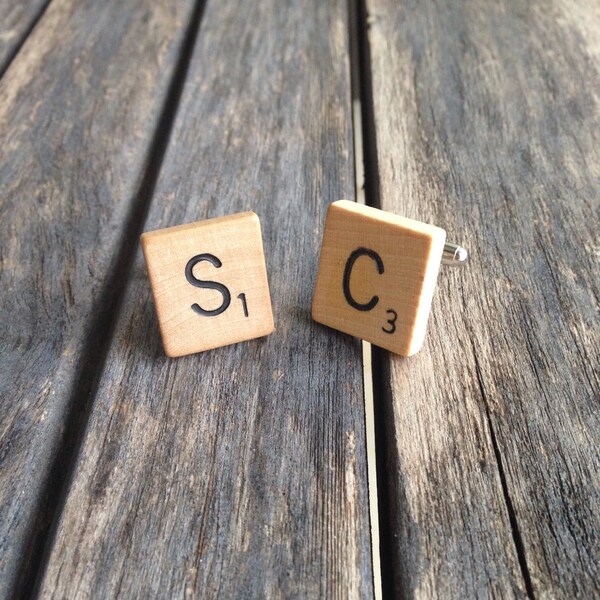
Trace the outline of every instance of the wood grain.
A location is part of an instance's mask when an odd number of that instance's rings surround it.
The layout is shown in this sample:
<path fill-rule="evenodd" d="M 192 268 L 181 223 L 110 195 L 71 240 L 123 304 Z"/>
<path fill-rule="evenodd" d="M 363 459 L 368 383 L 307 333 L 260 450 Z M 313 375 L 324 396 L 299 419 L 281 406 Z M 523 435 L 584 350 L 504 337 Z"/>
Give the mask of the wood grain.
<path fill-rule="evenodd" d="M 113 292 L 103 293 L 116 260 L 149 155 L 149 151 L 192 7 L 192 2 L 86 2 L 54 0 L 0 83 L 0 241 L 1 336 L 0 343 L 0 597 L 9 596 L 20 571 L 30 578 L 26 568 L 32 553 L 42 540 L 51 495 L 60 492 L 58 483 L 67 465 L 52 466 L 61 446 L 70 408 L 81 412 L 86 403 L 77 382 L 92 379 L 100 357 L 82 365 L 86 343 L 94 353 L 109 322 L 94 331 L 93 324 L 101 322 L 109 307 L 102 304 Z"/>
<path fill-rule="evenodd" d="M 312 316 L 316 321 L 355 336 L 404 356 L 414 355 L 423 344 L 433 294 L 435 287 L 446 236 L 445 231 L 434 226 L 342 199 L 330 205 L 327 215 L 312 306 Z"/>
<path fill-rule="evenodd" d="M 389 498 L 394 534 L 390 539 L 396 593 L 422 597 L 474 597 L 523 595 L 548 598 L 591 598 L 600 595 L 599 374 L 600 338 L 598 325 L 599 267 L 600 128 L 598 118 L 600 15 L 597 2 L 520 2 L 442 1 L 419 3 L 367 0 L 374 123 L 370 169 L 372 198 L 385 209 L 437 224 L 471 251 L 472 259 L 466 270 L 441 273 L 426 346 L 417 357 L 406 361 L 382 354 L 387 441 L 390 476 Z"/>
<path fill-rule="evenodd" d="M 144 233 L 141 237 L 141 244 L 150 282 L 164 349 L 167 356 L 178 357 L 264 336 L 273 332 L 274 325 L 259 216 L 250 211 Z"/>
<path fill-rule="evenodd" d="M 152 229 L 253 209 L 261 220 L 277 333 L 268 337 L 173 360 L 163 356 L 146 275 L 139 259 L 128 290 L 41 591 L 47 597 L 368 598 L 372 593 L 360 342 L 311 322 L 309 310 L 326 206 L 340 197 L 354 197 L 354 186 L 346 2 L 256 0 L 240 11 L 239 3 L 231 0 L 208 3 L 173 132 L 146 227 Z"/>
<path fill-rule="evenodd" d="M 1 0 L 0 5 L 0 78 L 6 70 L 21 46 L 45 10 L 51 0 Z"/>

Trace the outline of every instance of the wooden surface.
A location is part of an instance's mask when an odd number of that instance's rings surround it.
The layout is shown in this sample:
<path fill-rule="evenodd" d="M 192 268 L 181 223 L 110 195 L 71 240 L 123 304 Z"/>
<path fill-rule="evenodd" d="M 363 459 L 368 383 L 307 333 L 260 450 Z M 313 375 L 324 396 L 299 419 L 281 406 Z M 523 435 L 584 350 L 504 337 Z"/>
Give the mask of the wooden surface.
<path fill-rule="evenodd" d="M 0 78 L 6 70 L 28 36 L 44 12 L 51 0 L 1 0 L 0 5 Z"/>
<path fill-rule="evenodd" d="M 599 267 L 600 132 L 598 119 L 600 14 L 598 2 L 457 2 L 399 3 L 388 0 L 368 0 L 371 77 L 370 146 L 367 183 L 383 208 L 445 227 L 449 238 L 469 248 L 472 260 L 465 270 L 441 272 L 426 347 L 411 360 L 379 354 L 386 442 L 390 531 L 386 545 L 390 552 L 388 591 L 415 597 L 529 596 L 544 598 L 591 598 L 600 595 L 599 374 L 600 338 L 598 325 Z"/>
<path fill-rule="evenodd" d="M 139 255 L 128 288 L 41 590 L 44 597 L 82 597 L 323 598 L 371 597 L 372 588 L 360 348 L 358 340 L 332 332 L 310 321 L 310 303 L 326 205 L 333 200 L 354 194 L 346 3 L 315 0 L 301 4 L 262 0 L 242 12 L 237 1 L 211 2 L 206 7 L 172 135 L 145 228 L 150 230 L 251 209 L 261 218 L 273 304 L 278 323 L 276 335 L 175 360 L 163 356 L 147 279 Z"/>
<path fill-rule="evenodd" d="M 129 226 L 129 214 L 138 196 L 155 131 L 192 8 L 191 2 L 82 2 L 54 0 L 0 82 L 0 200 L 1 280 L 0 321 L 4 327 L 0 342 L 0 459 L 0 597 L 11 597 L 20 586 L 32 583 L 30 571 L 39 560 L 47 525 L 55 509 L 72 441 L 67 439 L 70 418 L 77 434 L 79 414 L 85 413 L 87 398 L 111 320 L 111 302 L 119 282 L 112 280 Z"/>
<path fill-rule="evenodd" d="M 274 332 L 274 325 L 259 216 L 250 211 L 144 233 L 140 238 L 165 352 L 170 357 L 182 356 L 264 336 Z"/>
<path fill-rule="evenodd" d="M 345 200 L 330 204 L 327 215 L 312 306 L 312 316 L 316 321 L 404 356 L 415 354 L 423 344 L 432 298 L 439 270 L 446 234 L 441 228 Z"/>
<path fill-rule="evenodd" d="M 356 194 L 354 179 L 361 180 L 360 133 L 365 133 L 367 202 L 440 227 L 473 255 L 463 270 L 441 269 L 424 348 L 410 360 L 375 351 L 374 368 L 383 598 L 593 598 L 600 595 L 599 366 L 599 109 L 600 8 L 598 2 L 435 0 L 430 2 L 253 0 L 241 10 L 234 1 L 133 2 L 53 0 L 49 5 L 0 1 L 0 250 L 0 597 L 368 598 L 373 595 L 365 440 L 361 347 L 357 340 L 311 321 L 310 308 L 327 204 Z M 178 359 L 165 358 L 138 240 L 141 232 L 252 209 L 260 216 L 277 330 L 274 335 Z M 350 107 L 361 92 L 363 125 Z M 359 35 L 352 49 L 349 29 Z"/>

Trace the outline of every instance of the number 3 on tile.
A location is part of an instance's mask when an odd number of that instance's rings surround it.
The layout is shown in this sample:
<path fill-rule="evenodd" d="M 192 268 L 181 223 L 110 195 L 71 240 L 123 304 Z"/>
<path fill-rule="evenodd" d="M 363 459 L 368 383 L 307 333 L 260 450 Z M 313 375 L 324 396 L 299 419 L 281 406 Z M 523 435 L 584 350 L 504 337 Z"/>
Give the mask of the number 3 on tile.
<path fill-rule="evenodd" d="M 218 308 L 210 310 L 205 309 L 195 302 L 191 307 L 198 315 L 211 317 L 219 315 L 226 311 L 229 307 L 231 302 L 231 295 L 229 290 L 224 284 L 214 281 L 208 281 L 197 279 L 193 273 L 193 268 L 200 262 L 207 261 L 217 268 L 222 267 L 222 261 L 214 255 L 209 253 L 204 253 L 195 256 L 188 261 L 185 270 L 186 279 L 192 285 L 199 288 L 212 289 L 218 291 L 222 296 L 222 303 Z M 247 302 L 245 293 L 240 293 L 237 297 L 242 303 L 245 318 L 249 316 Z"/>
<path fill-rule="evenodd" d="M 395 310 L 389 309 L 385 312 L 389 315 L 392 315 L 392 317 L 386 321 L 390 328 L 385 327 L 387 326 L 382 327 L 383 331 L 388 334 L 393 334 L 396 330 L 396 326 L 395 324 L 398 316 Z"/>

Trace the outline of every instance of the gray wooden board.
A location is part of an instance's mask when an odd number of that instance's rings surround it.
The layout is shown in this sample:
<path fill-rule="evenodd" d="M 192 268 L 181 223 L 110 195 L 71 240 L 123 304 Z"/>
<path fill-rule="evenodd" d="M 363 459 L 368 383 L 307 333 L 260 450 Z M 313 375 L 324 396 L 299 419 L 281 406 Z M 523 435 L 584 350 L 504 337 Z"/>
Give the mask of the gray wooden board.
<path fill-rule="evenodd" d="M 424 597 L 506 596 L 523 594 L 551 598 L 596 597 L 600 594 L 599 368 L 599 261 L 600 131 L 598 117 L 600 21 L 599 2 L 521 2 L 441 1 L 420 3 L 367 0 L 377 166 L 371 162 L 372 186 L 383 208 L 444 227 L 452 239 L 469 247 L 473 258 L 464 271 L 441 271 L 425 350 L 410 360 L 381 355 L 389 380 L 384 386 L 392 524 L 392 545 L 395 592 Z"/>
<path fill-rule="evenodd" d="M 241 7 L 237 1 L 212 0 L 206 8 L 174 128 L 145 229 L 150 230 L 245 210 L 255 210 L 261 218 L 277 331 L 268 337 L 177 359 L 167 359 L 162 351 L 148 282 L 140 253 L 126 295 L 41 591 L 44 597 L 365 598 L 372 596 L 372 582 L 360 342 L 311 322 L 310 306 L 326 204 L 337 199 L 354 196 L 352 134 L 346 2 L 255 0 Z"/>
<path fill-rule="evenodd" d="M 49 478 L 51 465 L 61 441 L 74 388 L 80 374 L 76 371 L 93 324 L 106 307 L 98 305 L 118 251 L 132 202 L 136 194 L 191 10 L 192 2 L 86 2 L 54 0 L 0 83 L 0 274 L 2 334 L 0 344 L 0 597 L 10 595 L 18 570 L 41 533 L 35 529 L 36 517 L 47 501 L 42 492 Z M 76 398 L 77 409 L 86 399 Z"/>
<path fill-rule="evenodd" d="M 0 75 L 4 72 L 30 32 L 51 0 L 0 0 Z"/>

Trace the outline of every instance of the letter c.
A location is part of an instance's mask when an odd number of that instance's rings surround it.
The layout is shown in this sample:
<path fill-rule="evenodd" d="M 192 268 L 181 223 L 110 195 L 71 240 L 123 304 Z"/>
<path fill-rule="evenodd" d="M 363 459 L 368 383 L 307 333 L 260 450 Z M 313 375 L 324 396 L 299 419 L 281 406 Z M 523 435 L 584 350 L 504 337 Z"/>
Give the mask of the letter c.
<path fill-rule="evenodd" d="M 352 296 L 350 289 L 350 277 L 354 264 L 358 258 L 364 255 L 372 259 L 376 264 L 379 275 L 384 273 L 384 267 L 383 262 L 379 254 L 373 250 L 362 247 L 353 251 L 350 255 L 345 266 L 343 278 L 343 290 L 345 298 L 348 304 L 359 311 L 370 311 L 376 306 L 379 300 L 378 296 L 374 295 L 369 302 L 362 304 L 356 301 Z"/>

